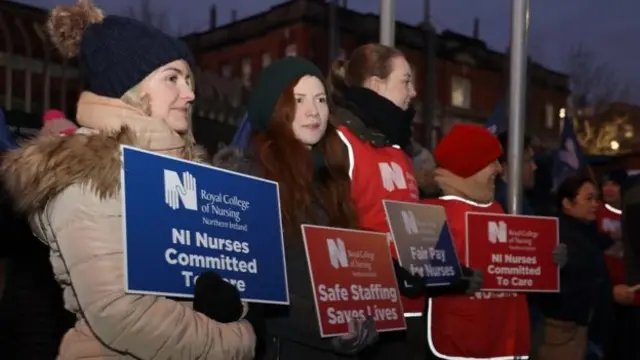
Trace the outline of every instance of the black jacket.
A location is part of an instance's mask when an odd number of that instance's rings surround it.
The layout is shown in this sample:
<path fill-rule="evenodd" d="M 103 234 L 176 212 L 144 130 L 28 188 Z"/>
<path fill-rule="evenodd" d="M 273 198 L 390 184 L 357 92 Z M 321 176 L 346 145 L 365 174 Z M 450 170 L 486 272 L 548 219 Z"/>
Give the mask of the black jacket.
<path fill-rule="evenodd" d="M 0 192 L 0 228 L 2 232 L 0 239 L 0 257 L 4 264 L 4 273 L 5 287 L 0 299 L 0 354 L 2 359 L 51 360 L 56 358 L 62 337 L 75 321 L 75 317 L 64 309 L 61 290 L 54 278 L 53 271 L 49 263 L 49 248 L 34 237 L 25 218 L 13 211 L 12 206 L 4 192 Z"/>
<path fill-rule="evenodd" d="M 633 285 L 640 284 L 640 179 L 636 178 L 628 182 L 628 187 L 624 190 L 623 201 L 622 230 L 624 249 L 624 259 L 626 275 L 626 281 L 628 285 Z"/>
<path fill-rule="evenodd" d="M 592 329 L 608 329 L 612 319 L 612 309 L 613 305 L 612 290 L 612 284 L 608 273 L 602 248 L 602 240 L 598 234 L 594 223 L 589 224 L 565 215 L 559 215 L 559 226 L 560 242 L 566 244 L 568 252 L 568 262 L 560 272 L 560 292 L 556 294 L 541 295 L 539 299 L 540 310 L 545 317 L 563 321 L 571 321 L 583 326 L 589 326 L 591 334 Z"/>

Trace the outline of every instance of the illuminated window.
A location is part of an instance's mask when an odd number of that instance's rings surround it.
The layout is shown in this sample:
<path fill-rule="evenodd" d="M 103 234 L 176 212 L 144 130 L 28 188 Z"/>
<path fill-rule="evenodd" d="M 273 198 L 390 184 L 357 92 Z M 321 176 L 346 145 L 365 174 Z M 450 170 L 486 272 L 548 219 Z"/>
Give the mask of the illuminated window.
<path fill-rule="evenodd" d="M 462 77 L 454 76 L 451 80 L 451 105 L 456 107 L 463 108 L 467 109 L 471 107 L 471 83 L 469 79 Z"/>
<path fill-rule="evenodd" d="M 262 54 L 262 66 L 263 68 L 269 66 L 271 63 L 272 59 L 271 58 L 271 54 L 268 52 L 266 52 Z"/>
<path fill-rule="evenodd" d="M 244 85 L 246 86 L 250 86 L 252 69 L 252 62 L 251 58 L 244 58 L 242 61 L 242 80 Z"/>
<path fill-rule="evenodd" d="M 231 78 L 232 76 L 232 68 L 231 64 L 226 64 L 221 67 L 221 75 L 225 78 Z"/>
<path fill-rule="evenodd" d="M 285 56 L 296 56 L 297 54 L 297 49 L 296 44 L 291 44 L 287 46 L 285 50 Z"/>
<path fill-rule="evenodd" d="M 545 126 L 549 129 L 553 129 L 555 122 L 555 110 L 553 104 L 552 104 L 548 102 L 545 105 Z"/>

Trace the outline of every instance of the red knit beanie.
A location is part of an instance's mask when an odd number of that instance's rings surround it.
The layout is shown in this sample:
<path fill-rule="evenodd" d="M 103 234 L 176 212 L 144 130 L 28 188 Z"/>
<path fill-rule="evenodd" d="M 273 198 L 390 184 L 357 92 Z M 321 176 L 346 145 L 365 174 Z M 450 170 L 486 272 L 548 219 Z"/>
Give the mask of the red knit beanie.
<path fill-rule="evenodd" d="M 433 154 L 435 161 L 438 166 L 451 172 L 463 178 L 467 178 L 477 173 L 491 163 L 497 160 L 503 153 L 501 145 L 498 139 L 485 128 L 477 125 L 465 124 L 455 124 L 448 134 L 442 138 L 434 150 Z"/>

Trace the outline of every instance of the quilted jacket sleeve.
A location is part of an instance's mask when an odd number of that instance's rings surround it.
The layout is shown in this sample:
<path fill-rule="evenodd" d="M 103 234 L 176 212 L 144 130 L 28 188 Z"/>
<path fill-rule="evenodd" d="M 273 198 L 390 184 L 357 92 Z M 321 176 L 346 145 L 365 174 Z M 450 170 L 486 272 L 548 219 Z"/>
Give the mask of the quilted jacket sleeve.
<path fill-rule="evenodd" d="M 50 247 L 58 249 L 82 314 L 91 328 L 102 343 L 114 350 L 143 359 L 190 359 L 241 360 L 252 359 L 254 354 L 255 335 L 249 323 L 244 320 L 226 324 L 218 323 L 195 311 L 185 304 L 158 296 L 126 294 L 124 290 L 122 222 L 121 203 L 119 199 L 101 199 L 87 187 L 71 186 L 49 203 L 46 213 Z"/>

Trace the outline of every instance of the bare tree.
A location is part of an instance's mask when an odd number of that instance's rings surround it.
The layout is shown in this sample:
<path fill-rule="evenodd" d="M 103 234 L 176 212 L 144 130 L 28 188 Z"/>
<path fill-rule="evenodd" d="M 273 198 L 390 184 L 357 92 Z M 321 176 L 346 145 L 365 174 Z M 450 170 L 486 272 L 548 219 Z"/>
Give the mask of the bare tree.
<path fill-rule="evenodd" d="M 150 0 L 139 0 L 137 6 L 132 4 L 128 7 L 126 12 L 127 16 L 152 26 L 170 35 L 175 35 L 170 23 L 167 10 L 165 9 L 157 9 L 153 7 Z"/>
<path fill-rule="evenodd" d="M 630 85 L 620 80 L 616 73 L 607 63 L 600 60 L 595 52 L 582 44 L 578 44 L 569 50 L 566 64 L 571 83 L 572 99 L 571 106 L 575 132 L 578 139 L 585 150 L 592 154 L 610 154 L 618 152 L 623 149 L 613 149 L 611 145 L 613 141 L 620 142 L 624 139 L 627 127 L 631 126 L 628 118 L 611 118 L 603 115 L 617 102 L 628 102 L 630 98 Z"/>
<path fill-rule="evenodd" d="M 617 77 L 615 72 L 606 62 L 602 62 L 592 50 L 582 44 L 578 44 L 570 49 L 568 54 L 566 66 L 571 80 L 571 90 L 575 101 L 574 105 L 579 108 L 586 107 L 592 108 L 593 112 L 598 113 L 610 105 L 612 102 L 629 100 L 630 94 L 630 89 L 628 84 L 623 82 Z"/>

